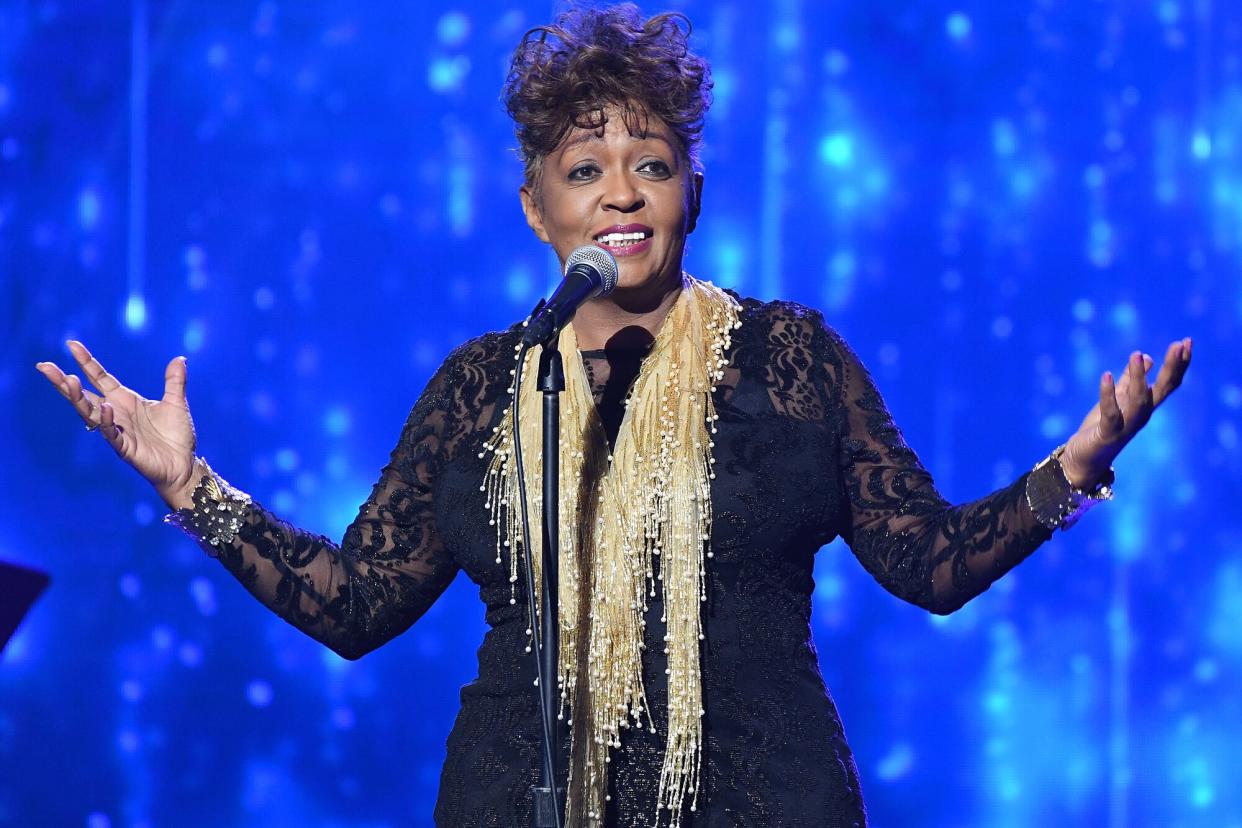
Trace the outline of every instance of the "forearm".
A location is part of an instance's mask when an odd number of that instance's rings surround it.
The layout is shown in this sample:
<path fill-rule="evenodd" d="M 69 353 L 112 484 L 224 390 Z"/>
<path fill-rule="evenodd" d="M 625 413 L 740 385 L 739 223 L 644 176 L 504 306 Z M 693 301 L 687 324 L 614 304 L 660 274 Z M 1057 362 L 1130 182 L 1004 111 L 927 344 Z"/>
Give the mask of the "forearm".
<path fill-rule="evenodd" d="M 298 528 L 282 520 L 210 470 L 204 460 L 205 471 L 189 497 L 191 508 L 172 511 L 164 520 L 182 529 L 237 578 L 250 593 L 283 619 L 346 658 L 356 658 L 377 647 L 410 626 L 442 592 L 456 573 L 456 564 L 427 524 L 433 517 L 430 508 L 395 514 L 392 503 L 411 504 L 407 488 L 397 489 L 391 464 L 339 545 L 328 538 Z"/>

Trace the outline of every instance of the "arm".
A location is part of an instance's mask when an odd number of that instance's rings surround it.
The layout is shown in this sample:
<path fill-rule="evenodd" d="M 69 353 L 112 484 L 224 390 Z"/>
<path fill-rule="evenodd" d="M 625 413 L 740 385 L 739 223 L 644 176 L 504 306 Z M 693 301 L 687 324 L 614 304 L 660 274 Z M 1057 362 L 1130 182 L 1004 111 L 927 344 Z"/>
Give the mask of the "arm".
<path fill-rule="evenodd" d="M 937 614 L 950 614 L 981 593 L 1050 537 L 1052 532 L 1037 520 L 1025 496 L 1029 470 L 1010 484 L 982 498 L 959 505 L 950 504 L 937 491 L 931 477 L 896 426 L 869 372 L 846 342 L 816 315 L 818 347 L 814 348 L 823 371 L 824 396 L 840 436 L 840 470 L 850 513 L 841 533 L 860 562 L 882 586 L 897 596 Z M 1050 466 L 1038 474 L 1060 471 Z"/>
<path fill-rule="evenodd" d="M 294 527 L 224 483 L 225 512 L 235 516 L 236 532 L 207 531 L 193 524 L 188 510 L 179 509 L 164 519 L 187 531 L 211 555 L 217 558 L 254 596 L 285 620 L 347 659 L 356 659 L 408 629 L 446 589 L 459 568 L 436 531 L 432 497 L 438 473 L 444 462 L 446 437 L 456 408 L 446 363 L 432 379 L 410 413 L 388 463 L 339 545 L 324 537 Z"/>

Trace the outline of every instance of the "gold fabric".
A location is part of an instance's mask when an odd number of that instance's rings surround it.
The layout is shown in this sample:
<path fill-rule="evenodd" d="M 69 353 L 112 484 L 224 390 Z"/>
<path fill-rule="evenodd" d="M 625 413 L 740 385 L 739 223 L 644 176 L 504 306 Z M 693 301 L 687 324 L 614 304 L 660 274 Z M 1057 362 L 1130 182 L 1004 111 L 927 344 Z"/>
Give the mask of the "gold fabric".
<path fill-rule="evenodd" d="M 676 825 L 683 807 L 695 810 L 700 784 L 703 709 L 700 671 L 701 603 L 706 598 L 705 559 L 710 558 L 712 450 L 717 417 L 712 399 L 715 382 L 722 378 L 733 330 L 740 326 L 738 302 L 716 286 L 683 273 L 683 287 L 665 319 L 633 385 L 612 456 L 582 365 L 572 323 L 563 329 L 557 345 L 565 356 L 566 389 L 561 406 L 558 684 L 562 715 L 570 715 L 571 746 L 566 826 L 601 824 L 605 815 L 610 749 L 621 745 L 621 731 L 629 726 L 655 730 L 643 684 L 642 656 L 647 599 L 663 593 L 668 685 L 668 733 L 661 771 L 656 824 L 664 813 Z M 536 585 L 540 583 L 541 491 L 541 395 L 534 382 L 540 347 L 528 351 L 521 392 L 486 445 L 492 455 L 485 480 L 486 502 L 497 531 L 497 564 L 509 548 L 510 582 L 516 586 L 519 559 L 525 556 L 513 448 L 514 410 L 521 432 Z"/>

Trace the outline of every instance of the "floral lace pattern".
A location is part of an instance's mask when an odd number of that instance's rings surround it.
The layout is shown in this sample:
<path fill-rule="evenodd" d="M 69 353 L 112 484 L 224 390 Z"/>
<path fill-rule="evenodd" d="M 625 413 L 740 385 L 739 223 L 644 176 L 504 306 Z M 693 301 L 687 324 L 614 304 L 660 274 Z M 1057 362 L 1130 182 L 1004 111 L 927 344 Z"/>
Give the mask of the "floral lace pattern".
<path fill-rule="evenodd" d="M 1051 535 L 1032 515 L 1023 495 L 1026 474 L 983 498 L 955 506 L 945 500 L 893 421 L 866 367 L 818 312 L 793 303 L 743 299 L 743 320 L 717 391 L 715 514 L 704 617 L 705 781 L 698 809 L 683 820 L 693 826 L 865 826 L 866 817 L 858 774 L 836 707 L 824 685 L 810 631 L 813 558 L 818 548 L 840 535 L 873 578 L 892 594 L 934 613 L 950 613 L 981 593 Z M 413 406 L 388 463 L 340 543 L 294 528 L 253 500 L 238 534 L 218 551 L 220 561 L 252 594 L 284 619 L 347 658 L 359 658 L 412 626 L 461 570 L 478 585 L 489 628 L 479 652 L 479 677 L 461 690 L 462 705 L 449 738 L 435 818 L 438 825 L 513 826 L 531 822 L 529 788 L 538 775 L 538 725 L 532 657 L 525 653 L 525 595 L 511 606 L 507 567 L 495 566 L 494 532 L 483 509 L 481 446 L 508 403 L 509 370 L 520 326 L 469 341 L 451 353 Z M 643 667 L 658 733 L 631 729 L 613 758 L 607 825 L 653 824 L 663 736 L 664 675 L 654 659 Z M 598 351 L 583 354 L 598 404 L 624 399 L 625 389 L 609 383 L 609 355 Z M 646 653 L 662 650 L 661 606 L 656 601 L 648 614 Z M 632 379 L 633 370 L 619 370 L 617 383 Z"/>

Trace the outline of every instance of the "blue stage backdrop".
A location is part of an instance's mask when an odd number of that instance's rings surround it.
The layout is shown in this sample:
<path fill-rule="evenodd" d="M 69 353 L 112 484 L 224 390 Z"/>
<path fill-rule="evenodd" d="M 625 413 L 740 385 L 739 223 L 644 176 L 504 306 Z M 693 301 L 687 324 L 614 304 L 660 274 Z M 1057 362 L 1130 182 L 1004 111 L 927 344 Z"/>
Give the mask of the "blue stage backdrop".
<path fill-rule="evenodd" d="M 72 364 L 63 340 L 81 338 L 126 385 L 158 398 L 166 361 L 185 353 L 200 452 L 226 477 L 296 525 L 338 539 L 368 494 L 428 376 L 456 343 L 520 319 L 558 277 L 553 257 L 524 226 L 517 197 L 520 167 L 499 95 L 510 51 L 525 30 L 552 17 L 551 4 L 166 1 L 0 3 L 0 304 L 4 425 L 0 430 L 0 558 L 50 570 L 52 585 L 0 659 L 0 824 L 89 828 L 429 825 L 448 732 L 485 626 L 476 588 L 462 576 L 413 629 L 357 663 L 343 660 L 276 618 L 178 531 L 162 523 L 162 503 L 33 369 L 39 359 Z M 935 617 L 884 592 L 838 540 L 818 553 L 812 625 L 824 675 L 844 718 L 875 827 L 1242 826 L 1242 517 L 1238 512 L 1242 285 L 1242 7 L 1222 0 L 832 3 L 672 2 L 695 22 L 695 43 L 714 62 L 715 102 L 705 129 L 705 214 L 688 250 L 688 271 L 759 298 L 787 297 L 822 309 L 872 370 L 899 424 L 947 497 L 961 503 L 1009 482 L 1071 434 L 1096 398 L 1099 373 L 1187 334 L 1197 343 L 1187 382 L 1117 462 L 1117 496 L 953 616 Z"/>

